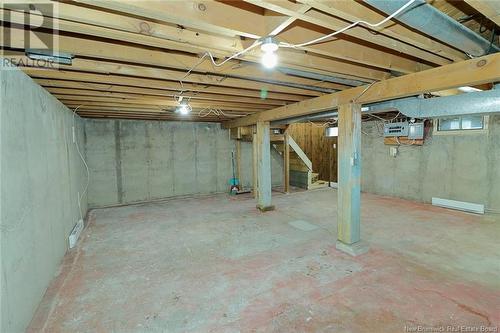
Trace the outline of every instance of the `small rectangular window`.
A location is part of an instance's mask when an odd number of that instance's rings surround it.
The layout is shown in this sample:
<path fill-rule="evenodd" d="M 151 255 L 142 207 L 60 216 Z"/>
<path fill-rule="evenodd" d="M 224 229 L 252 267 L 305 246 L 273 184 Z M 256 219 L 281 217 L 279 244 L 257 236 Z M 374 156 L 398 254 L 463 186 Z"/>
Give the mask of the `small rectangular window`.
<path fill-rule="evenodd" d="M 449 118 L 443 118 L 438 120 L 438 131 L 446 131 L 469 130 L 478 130 L 485 129 L 485 121 L 484 116 L 468 115 L 469 116 L 464 116 Z"/>

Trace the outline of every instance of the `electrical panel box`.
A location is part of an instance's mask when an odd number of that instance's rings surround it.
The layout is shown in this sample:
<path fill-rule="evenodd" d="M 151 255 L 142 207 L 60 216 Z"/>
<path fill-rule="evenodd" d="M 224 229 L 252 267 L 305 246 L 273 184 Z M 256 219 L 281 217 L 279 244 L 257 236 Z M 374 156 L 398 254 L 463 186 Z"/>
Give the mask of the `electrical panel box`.
<path fill-rule="evenodd" d="M 409 126 L 409 130 L 408 139 L 416 140 L 420 140 L 424 138 L 424 123 L 422 122 L 418 122 L 420 123 L 410 123 Z"/>
<path fill-rule="evenodd" d="M 394 123 L 385 123 L 384 126 L 384 137 L 391 137 L 408 136 L 409 130 L 409 126 L 408 122 L 396 122 Z"/>

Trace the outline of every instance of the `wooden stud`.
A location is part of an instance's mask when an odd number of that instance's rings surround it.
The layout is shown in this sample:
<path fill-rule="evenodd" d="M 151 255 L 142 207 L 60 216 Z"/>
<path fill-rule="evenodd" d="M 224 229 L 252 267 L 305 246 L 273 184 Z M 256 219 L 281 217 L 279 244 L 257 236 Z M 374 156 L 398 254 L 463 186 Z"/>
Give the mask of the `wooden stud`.
<path fill-rule="evenodd" d="M 256 146 L 257 156 L 257 161 L 256 165 L 257 173 L 257 189 L 258 193 L 257 204 L 257 208 L 262 211 L 266 211 L 273 210 L 274 208 L 271 203 L 271 192 L 272 188 L 271 183 L 271 176 L 270 137 L 270 122 L 258 122 L 256 125 L 256 134 L 254 144 Z"/>

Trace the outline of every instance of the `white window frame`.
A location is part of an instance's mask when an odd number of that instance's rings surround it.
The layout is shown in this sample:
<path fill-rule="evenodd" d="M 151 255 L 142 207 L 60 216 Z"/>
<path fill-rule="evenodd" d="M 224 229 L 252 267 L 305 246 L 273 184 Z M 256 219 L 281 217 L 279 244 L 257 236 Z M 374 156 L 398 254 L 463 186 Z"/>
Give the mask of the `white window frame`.
<path fill-rule="evenodd" d="M 483 128 L 481 129 L 471 129 L 449 130 L 439 130 L 439 118 L 435 119 L 433 122 L 433 135 L 466 135 L 487 134 L 488 132 L 489 116 L 483 116 Z"/>

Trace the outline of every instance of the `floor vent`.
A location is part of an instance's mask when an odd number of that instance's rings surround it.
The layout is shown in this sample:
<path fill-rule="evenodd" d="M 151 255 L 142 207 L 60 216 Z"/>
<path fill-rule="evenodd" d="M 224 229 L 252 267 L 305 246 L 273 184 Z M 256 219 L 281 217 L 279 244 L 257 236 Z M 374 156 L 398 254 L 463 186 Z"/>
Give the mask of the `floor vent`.
<path fill-rule="evenodd" d="M 75 246 L 82 231 L 84 226 L 83 220 L 80 219 L 74 227 L 72 231 L 69 236 L 69 247 L 70 249 L 74 247 L 76 247 Z"/>
<path fill-rule="evenodd" d="M 462 211 L 475 213 L 478 214 L 484 214 L 485 210 L 484 205 L 480 204 L 471 203 L 445 199 L 432 197 L 432 205 L 447 208 L 454 209 Z"/>

